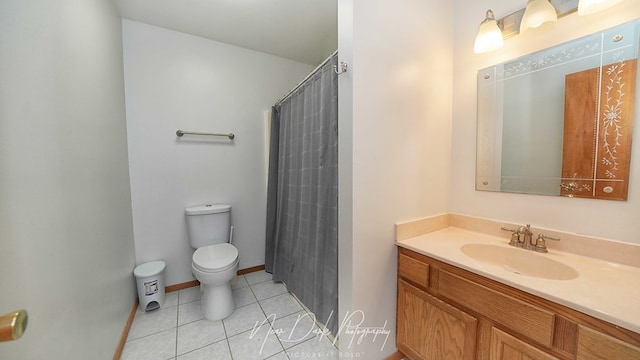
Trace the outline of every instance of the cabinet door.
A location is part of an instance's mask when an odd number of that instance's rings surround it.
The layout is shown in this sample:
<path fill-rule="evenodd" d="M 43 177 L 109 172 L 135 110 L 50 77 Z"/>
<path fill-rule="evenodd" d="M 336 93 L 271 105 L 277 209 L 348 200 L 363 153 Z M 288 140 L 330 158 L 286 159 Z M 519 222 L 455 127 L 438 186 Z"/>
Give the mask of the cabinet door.
<path fill-rule="evenodd" d="M 500 330 L 496 328 L 492 328 L 491 335 L 491 339 L 490 360 L 557 360 L 557 358 L 546 353 Z"/>
<path fill-rule="evenodd" d="M 454 307 L 399 279 L 398 285 L 397 346 L 400 351 L 412 360 L 418 359 L 429 360 L 435 359 L 442 360 L 468 360 L 475 359 L 477 320 L 473 317 Z"/>

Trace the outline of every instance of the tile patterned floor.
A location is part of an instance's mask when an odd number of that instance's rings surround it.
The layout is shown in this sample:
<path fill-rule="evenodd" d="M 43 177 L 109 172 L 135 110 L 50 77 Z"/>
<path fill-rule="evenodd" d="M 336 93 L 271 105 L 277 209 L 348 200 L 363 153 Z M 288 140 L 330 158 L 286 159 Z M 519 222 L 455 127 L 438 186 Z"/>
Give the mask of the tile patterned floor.
<path fill-rule="evenodd" d="M 222 321 L 210 321 L 203 318 L 200 308 L 200 295 L 199 286 L 166 294 L 165 303 L 161 309 L 146 313 L 138 309 L 129 333 L 121 359 L 126 360 L 195 360 L 199 359 L 216 360 L 248 360 L 269 359 L 273 360 L 302 359 L 338 359 L 338 352 L 328 337 L 323 334 L 314 322 L 313 314 L 306 312 L 297 299 L 290 294 L 282 283 L 272 282 L 270 274 L 260 271 L 236 277 L 232 283 L 233 292 L 236 303 L 236 309 L 232 315 Z"/>

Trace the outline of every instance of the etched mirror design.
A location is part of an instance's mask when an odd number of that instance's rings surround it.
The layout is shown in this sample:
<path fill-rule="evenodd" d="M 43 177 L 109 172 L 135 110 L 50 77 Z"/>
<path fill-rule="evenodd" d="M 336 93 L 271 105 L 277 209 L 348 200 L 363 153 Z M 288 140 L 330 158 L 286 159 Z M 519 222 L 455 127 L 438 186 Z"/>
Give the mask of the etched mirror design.
<path fill-rule="evenodd" d="M 637 79 L 637 63 L 640 33 L 640 21 L 635 21 L 478 71 L 478 113 L 477 138 L 476 189 L 480 190 L 616 200 L 626 200 L 631 152 L 631 138 L 634 119 L 635 92 Z"/>

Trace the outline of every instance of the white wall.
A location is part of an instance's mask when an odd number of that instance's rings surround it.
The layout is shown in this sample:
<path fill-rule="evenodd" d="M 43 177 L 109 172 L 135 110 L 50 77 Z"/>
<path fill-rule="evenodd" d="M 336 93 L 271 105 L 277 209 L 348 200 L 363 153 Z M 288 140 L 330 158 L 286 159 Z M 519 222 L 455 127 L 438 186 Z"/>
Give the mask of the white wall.
<path fill-rule="evenodd" d="M 188 242 L 184 214 L 185 207 L 212 202 L 231 204 L 235 235 L 234 244 L 239 249 L 240 269 L 264 264 L 266 202 L 265 113 L 271 105 L 307 75 L 315 67 L 182 33 L 123 19 L 124 53 L 127 114 L 127 124 L 136 255 L 136 263 L 160 259 L 167 261 L 166 280 L 169 285 L 193 280 L 191 273 L 191 256 L 193 252 Z M 186 136 L 178 140 L 175 134 L 176 129 L 204 132 L 234 132 L 236 139 Z"/>
<path fill-rule="evenodd" d="M 476 140 L 476 73 L 479 69 L 517 57 L 640 17 L 640 0 L 628 0 L 599 14 L 580 17 L 575 13 L 559 20 L 556 24 L 546 29 L 533 30 L 505 41 L 505 47 L 496 51 L 481 55 L 473 54 L 473 44 L 479 23 L 483 20 L 485 12 L 489 8 L 493 9 L 497 18 L 502 17 L 524 6 L 524 4 L 493 0 L 456 0 L 455 5 L 455 53 L 453 101 L 453 143 L 451 212 L 460 213 L 518 223 L 530 223 L 536 226 L 610 238 L 623 241 L 640 243 L 637 220 L 640 213 L 640 141 L 634 141 L 628 198 L 626 202 L 484 192 L 474 191 Z M 640 139 L 639 112 L 636 106 L 634 137 Z"/>
<path fill-rule="evenodd" d="M 29 314 L 27 331 L 21 339 L 0 345 L 0 359 L 111 359 L 136 296 L 133 275 L 134 249 L 127 159 L 121 29 L 120 20 L 110 0 L 57 1 L 35 0 L 3 0 L 0 5 L 0 202 L 0 314 L 25 307 Z"/>
<path fill-rule="evenodd" d="M 450 178 L 450 144 L 453 46 L 452 3 L 430 0 L 406 0 L 401 3 L 365 0 L 339 0 L 339 43 L 341 61 L 350 61 L 350 70 L 340 81 L 340 255 L 340 303 L 341 321 L 347 311 L 364 311 L 364 326 L 383 326 L 391 332 L 386 344 L 381 336 L 373 343 L 371 335 L 359 345 L 354 342 L 349 349 L 348 337 L 341 337 L 340 351 L 357 351 L 361 358 L 380 359 L 395 352 L 396 263 L 396 251 L 394 243 L 394 223 L 441 213 L 448 210 Z M 352 106 L 341 90 L 352 87 Z"/>

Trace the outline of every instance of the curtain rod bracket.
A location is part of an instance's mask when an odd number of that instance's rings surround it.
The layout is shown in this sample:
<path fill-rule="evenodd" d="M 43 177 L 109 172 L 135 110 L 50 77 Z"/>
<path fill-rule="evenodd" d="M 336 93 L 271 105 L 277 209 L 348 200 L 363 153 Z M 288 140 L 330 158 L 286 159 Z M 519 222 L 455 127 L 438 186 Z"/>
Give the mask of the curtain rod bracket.
<path fill-rule="evenodd" d="M 333 68 L 334 68 L 334 72 L 339 75 L 343 73 L 347 72 L 348 68 L 348 64 L 345 62 L 340 62 L 340 70 L 338 70 L 338 65 L 334 65 Z"/>
<path fill-rule="evenodd" d="M 290 91 L 284 96 L 275 102 L 274 106 L 277 106 L 290 96 L 306 82 L 310 78 L 318 71 L 321 69 L 338 54 L 338 50 L 334 52 L 313 70 L 300 82 Z M 333 69 L 337 74 L 337 65 L 333 65 Z M 341 63 L 344 64 L 344 71 L 346 71 L 346 63 Z"/>

